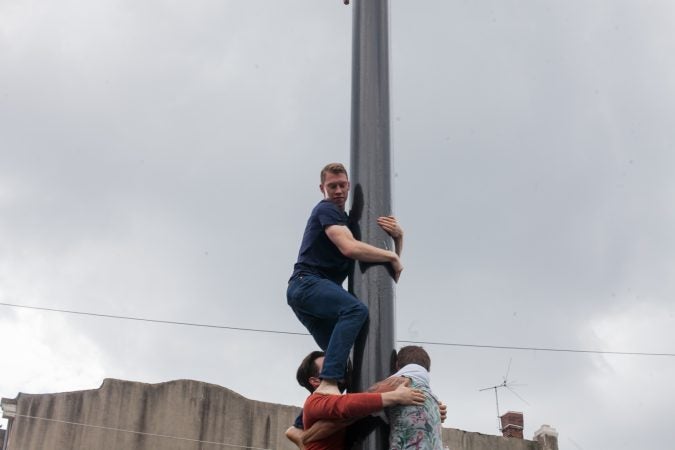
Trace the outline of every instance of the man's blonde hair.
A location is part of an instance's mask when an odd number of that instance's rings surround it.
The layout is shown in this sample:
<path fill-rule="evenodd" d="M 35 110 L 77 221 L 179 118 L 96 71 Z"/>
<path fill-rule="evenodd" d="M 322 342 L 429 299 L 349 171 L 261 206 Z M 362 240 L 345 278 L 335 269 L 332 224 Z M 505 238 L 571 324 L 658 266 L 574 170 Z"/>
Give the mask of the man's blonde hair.
<path fill-rule="evenodd" d="M 343 173 L 348 177 L 347 171 L 343 164 L 339 163 L 329 163 L 322 169 L 320 174 L 320 178 L 322 185 L 324 182 L 326 177 L 326 173 L 338 174 Z"/>

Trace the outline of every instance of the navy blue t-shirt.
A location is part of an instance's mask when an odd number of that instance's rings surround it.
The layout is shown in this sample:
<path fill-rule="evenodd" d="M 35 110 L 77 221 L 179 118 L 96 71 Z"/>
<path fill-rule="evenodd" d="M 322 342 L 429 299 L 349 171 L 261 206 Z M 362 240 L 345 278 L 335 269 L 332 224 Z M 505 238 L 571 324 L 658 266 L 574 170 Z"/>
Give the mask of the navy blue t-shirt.
<path fill-rule="evenodd" d="M 296 418 L 293 425 L 295 428 L 304 429 L 303 416 L 303 410 L 301 410 L 299 415 Z"/>
<path fill-rule="evenodd" d="M 329 279 L 341 285 L 352 269 L 353 260 L 344 256 L 328 237 L 325 232 L 325 228 L 332 225 L 340 225 L 349 226 L 349 219 L 346 213 L 329 200 L 323 200 L 315 206 L 311 213 L 306 226 L 298 257 L 291 279 L 304 273 L 312 274 Z"/>

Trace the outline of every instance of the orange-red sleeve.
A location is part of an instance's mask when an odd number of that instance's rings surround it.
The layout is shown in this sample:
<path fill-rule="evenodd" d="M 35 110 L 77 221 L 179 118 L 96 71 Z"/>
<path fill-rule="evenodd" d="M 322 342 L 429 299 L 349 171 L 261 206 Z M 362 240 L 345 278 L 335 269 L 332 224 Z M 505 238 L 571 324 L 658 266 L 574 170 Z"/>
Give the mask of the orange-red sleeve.
<path fill-rule="evenodd" d="M 352 418 L 362 417 L 378 411 L 383 408 L 382 395 L 378 393 L 353 393 L 355 394 L 335 395 L 331 395 L 313 394 L 308 397 L 303 408 L 305 429 L 309 428 L 315 421 L 323 419 L 329 419 Z"/>

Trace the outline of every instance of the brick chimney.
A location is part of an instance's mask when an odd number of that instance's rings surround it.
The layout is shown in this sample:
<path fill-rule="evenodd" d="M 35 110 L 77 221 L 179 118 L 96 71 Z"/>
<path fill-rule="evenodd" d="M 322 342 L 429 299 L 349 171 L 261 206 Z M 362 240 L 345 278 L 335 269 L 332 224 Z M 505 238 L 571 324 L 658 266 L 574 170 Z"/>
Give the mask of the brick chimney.
<path fill-rule="evenodd" d="M 501 421 L 501 427 L 503 436 L 512 438 L 523 439 L 523 434 L 524 420 L 523 413 L 519 412 L 509 411 L 500 417 Z"/>

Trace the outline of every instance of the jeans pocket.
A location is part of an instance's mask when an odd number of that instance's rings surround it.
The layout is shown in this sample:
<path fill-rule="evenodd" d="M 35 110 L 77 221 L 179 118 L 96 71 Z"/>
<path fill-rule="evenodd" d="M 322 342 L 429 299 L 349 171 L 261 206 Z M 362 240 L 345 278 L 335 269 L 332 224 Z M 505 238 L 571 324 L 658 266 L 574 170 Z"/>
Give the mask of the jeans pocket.
<path fill-rule="evenodd" d="M 319 278 L 311 276 L 303 275 L 298 277 L 289 284 L 287 291 L 287 303 L 292 307 L 299 307 L 305 304 L 307 299 L 311 294 L 313 288 L 317 283 L 321 281 Z"/>
<path fill-rule="evenodd" d="M 287 302 L 289 306 L 293 307 L 301 303 L 304 297 L 303 292 L 304 292 L 305 278 L 304 276 L 300 276 L 289 283 L 287 290 Z"/>

